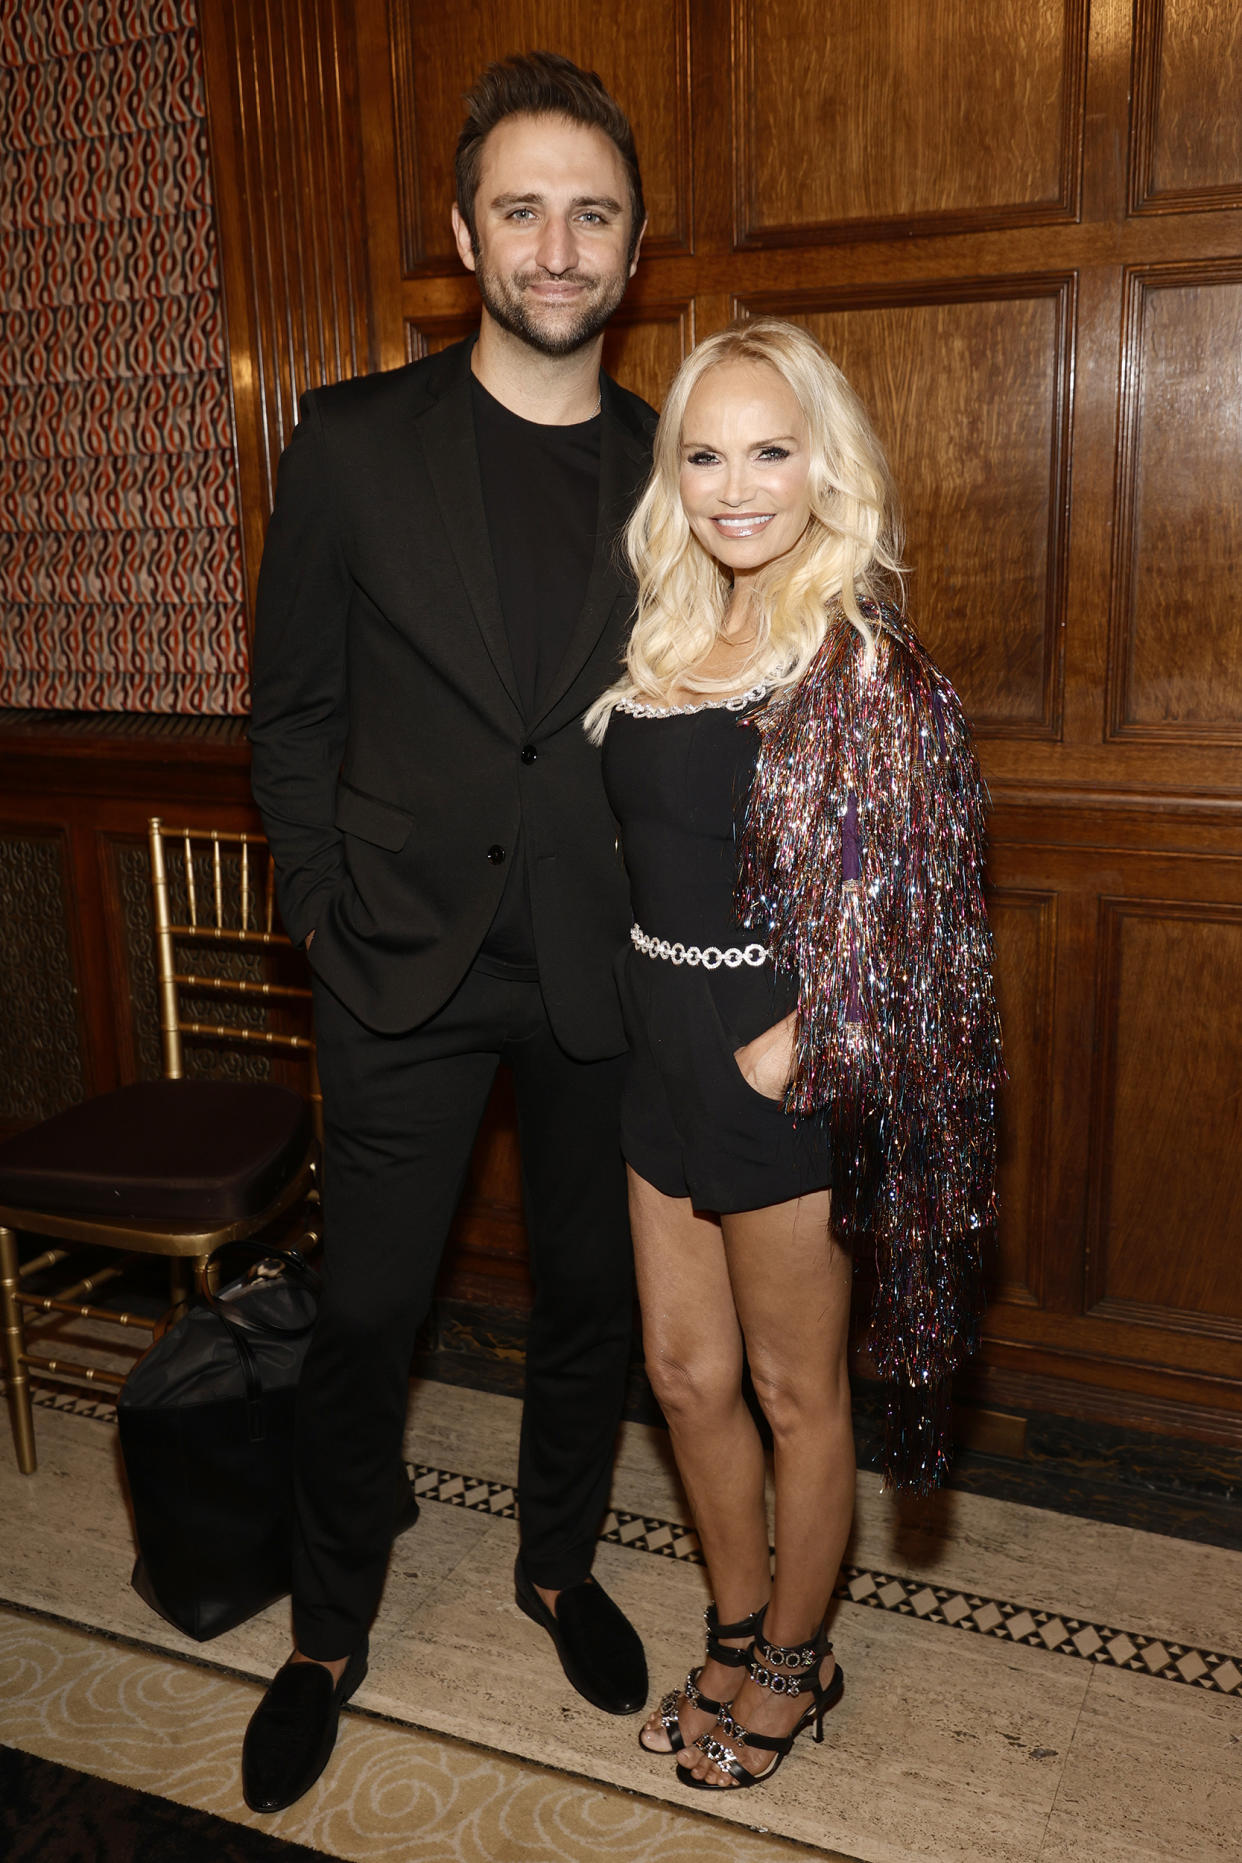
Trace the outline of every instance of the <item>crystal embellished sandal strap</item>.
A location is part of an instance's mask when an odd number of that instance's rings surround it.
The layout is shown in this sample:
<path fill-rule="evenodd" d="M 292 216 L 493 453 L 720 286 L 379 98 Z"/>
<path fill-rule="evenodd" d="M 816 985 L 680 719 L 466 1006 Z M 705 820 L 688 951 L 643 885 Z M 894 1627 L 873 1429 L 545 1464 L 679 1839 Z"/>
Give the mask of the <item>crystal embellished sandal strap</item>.
<path fill-rule="evenodd" d="M 730 1775 L 740 1787 L 750 1782 L 749 1773 L 730 1746 L 711 1735 L 704 1735 L 693 1744 L 700 1751 L 721 1771 Z M 685 1782 L 696 1786 L 700 1784 L 689 1770 L 678 1766 Z"/>
<path fill-rule="evenodd" d="M 738 1786 L 748 1787 L 760 1783 L 792 1748 L 795 1734 L 782 1737 L 767 1736 L 751 1732 L 730 1719 L 726 1728 L 722 1723 L 720 1731 L 727 1734 L 723 1741 L 713 1733 L 705 1734 L 692 1744 L 720 1770 L 730 1775 Z M 762 1772 L 753 1772 L 745 1766 L 734 1749 L 741 1745 L 776 1756 Z"/>
<path fill-rule="evenodd" d="M 675 1689 L 665 1694 L 659 1704 L 658 1713 L 663 1730 L 669 1737 L 671 1750 L 677 1750 L 677 1745 L 682 1739 L 680 1731 L 679 1710 L 681 1699 L 681 1693 Z M 688 1677 L 688 1686 L 692 1679 Z"/>
<path fill-rule="evenodd" d="M 817 1688 L 819 1663 L 833 1648 L 821 1625 L 809 1640 L 794 1646 L 777 1646 L 767 1641 L 762 1634 L 762 1616 L 761 1612 L 748 1670 L 751 1681 L 777 1695 L 784 1694 L 795 1697 Z"/>

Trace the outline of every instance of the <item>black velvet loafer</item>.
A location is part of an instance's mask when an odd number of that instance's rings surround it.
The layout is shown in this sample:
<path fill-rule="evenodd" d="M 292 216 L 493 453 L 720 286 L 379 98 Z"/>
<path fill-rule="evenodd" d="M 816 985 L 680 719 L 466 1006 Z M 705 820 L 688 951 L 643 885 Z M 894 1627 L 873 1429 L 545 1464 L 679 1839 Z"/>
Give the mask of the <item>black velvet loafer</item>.
<path fill-rule="evenodd" d="M 620 1715 L 634 1713 L 645 1705 L 648 1692 L 648 1672 L 641 1640 L 629 1621 L 600 1585 L 590 1579 L 560 1590 L 555 1613 L 549 1609 L 526 1576 L 520 1556 L 515 1567 L 515 1594 L 518 1607 L 550 1635 L 567 1679 L 578 1693 L 603 1712 Z"/>
<path fill-rule="evenodd" d="M 334 1685 L 329 1671 L 317 1662 L 286 1663 L 275 1676 L 248 1725 L 243 1745 L 242 1778 L 244 1799 L 251 1810 L 276 1813 L 302 1798 L 323 1772 L 335 1744 L 340 1709 L 360 1685 L 367 1673 L 368 1644 L 366 1638 L 350 1657 L 339 1682 Z"/>

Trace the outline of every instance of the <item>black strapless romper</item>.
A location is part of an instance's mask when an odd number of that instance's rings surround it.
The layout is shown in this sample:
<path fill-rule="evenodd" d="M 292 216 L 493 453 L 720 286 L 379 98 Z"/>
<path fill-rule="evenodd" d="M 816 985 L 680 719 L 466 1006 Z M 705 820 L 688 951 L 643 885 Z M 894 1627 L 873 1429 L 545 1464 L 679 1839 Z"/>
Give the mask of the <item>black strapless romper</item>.
<path fill-rule="evenodd" d="M 708 967 L 647 956 L 631 946 L 619 961 L 618 974 L 632 1060 L 622 1103 L 622 1152 L 635 1171 L 667 1196 L 691 1198 L 697 1208 L 720 1214 L 769 1206 L 826 1188 L 833 1179 L 823 1116 L 795 1118 L 747 1083 L 734 1052 L 792 1010 L 797 994 L 796 978 L 775 973 L 772 964 Z M 636 925 L 653 939 L 722 950 L 756 944 L 758 935 L 739 927 L 734 912 L 736 838 L 758 757 L 759 735 L 748 722 L 764 699 L 759 695 L 737 710 L 716 703 L 681 712 L 613 712 L 603 747 L 604 781 L 621 833 Z"/>

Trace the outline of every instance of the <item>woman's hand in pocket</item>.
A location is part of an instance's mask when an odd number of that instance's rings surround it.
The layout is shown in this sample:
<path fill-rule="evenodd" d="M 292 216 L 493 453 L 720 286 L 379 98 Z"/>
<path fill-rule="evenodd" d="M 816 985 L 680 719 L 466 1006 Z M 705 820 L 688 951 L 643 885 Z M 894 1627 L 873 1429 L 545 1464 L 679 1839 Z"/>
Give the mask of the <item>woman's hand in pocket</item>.
<path fill-rule="evenodd" d="M 775 1101 L 783 1100 L 793 1069 L 795 1016 L 791 1014 L 735 1051 L 734 1058 L 743 1077 L 754 1091 Z"/>

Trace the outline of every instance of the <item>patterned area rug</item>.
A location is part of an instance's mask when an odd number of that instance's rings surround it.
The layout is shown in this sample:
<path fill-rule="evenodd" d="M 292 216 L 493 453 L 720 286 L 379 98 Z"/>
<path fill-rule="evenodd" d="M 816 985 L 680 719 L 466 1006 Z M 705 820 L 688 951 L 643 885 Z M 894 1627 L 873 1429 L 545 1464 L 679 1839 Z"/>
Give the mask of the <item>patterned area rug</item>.
<path fill-rule="evenodd" d="M 324 1854 L 232 1824 L 225 1819 L 118 1785 L 11 1748 L 0 1749 L 0 1844 L 7 1863 L 79 1863 L 80 1859 L 176 1858 L 176 1863 L 303 1863 Z"/>
<path fill-rule="evenodd" d="M 345 1714 L 331 1767 L 305 1800 L 273 1819 L 251 1813 L 240 1798 L 237 1759 L 245 1725 L 258 1697 L 257 1685 L 172 1656 L 142 1650 L 26 1613 L 0 1612 L 0 1731 L 23 1752 L 5 1754 L 11 1773 L 0 1770 L 0 1856 L 24 1863 L 281 1863 L 319 1856 L 381 1863 L 702 1863 L 707 1832 L 731 1863 L 828 1863 L 825 1854 L 745 1831 L 723 1833 L 689 1809 L 665 1806 L 455 1740 L 354 1712 Z"/>

